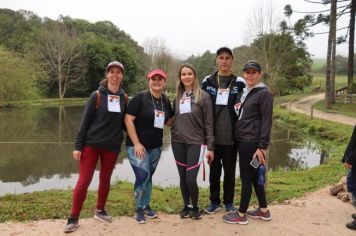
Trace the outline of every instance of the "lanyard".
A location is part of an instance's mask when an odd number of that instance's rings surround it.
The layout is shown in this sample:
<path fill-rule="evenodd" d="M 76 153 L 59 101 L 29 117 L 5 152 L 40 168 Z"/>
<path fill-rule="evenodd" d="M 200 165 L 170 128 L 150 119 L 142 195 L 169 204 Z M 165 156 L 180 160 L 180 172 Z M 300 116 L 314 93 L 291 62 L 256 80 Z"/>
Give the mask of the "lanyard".
<path fill-rule="evenodd" d="M 220 89 L 220 77 L 217 73 L 217 75 L 218 89 Z M 232 79 L 227 87 L 227 88 L 231 88 L 230 87 L 234 79 Z"/>
<path fill-rule="evenodd" d="M 154 100 L 152 94 L 150 93 L 152 101 L 154 108 L 154 110 L 157 110 L 157 108 L 156 108 Z M 162 94 L 160 97 L 162 109 L 161 111 L 165 111 L 163 109 L 163 107 Z"/>

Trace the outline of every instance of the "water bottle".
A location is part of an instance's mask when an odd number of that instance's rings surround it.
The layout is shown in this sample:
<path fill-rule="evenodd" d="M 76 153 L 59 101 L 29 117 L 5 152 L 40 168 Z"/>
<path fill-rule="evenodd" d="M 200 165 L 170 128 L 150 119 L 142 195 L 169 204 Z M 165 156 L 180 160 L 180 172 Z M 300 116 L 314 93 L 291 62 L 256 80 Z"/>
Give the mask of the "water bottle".
<path fill-rule="evenodd" d="M 258 170 L 258 185 L 264 185 L 265 183 L 265 179 L 266 181 L 265 176 L 267 167 L 266 166 L 261 164 L 258 169 L 257 172 Z"/>

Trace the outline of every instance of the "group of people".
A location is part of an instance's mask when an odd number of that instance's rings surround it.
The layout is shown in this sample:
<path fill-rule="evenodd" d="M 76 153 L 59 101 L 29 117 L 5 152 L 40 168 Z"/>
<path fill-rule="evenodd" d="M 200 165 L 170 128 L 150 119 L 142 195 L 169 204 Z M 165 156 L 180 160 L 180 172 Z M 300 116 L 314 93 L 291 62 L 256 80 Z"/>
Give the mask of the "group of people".
<path fill-rule="evenodd" d="M 266 162 L 266 151 L 269 144 L 272 121 L 273 98 L 266 85 L 261 82 L 262 69 L 259 63 L 253 60 L 247 62 L 243 68 L 243 78 L 234 75 L 231 70 L 234 58 L 232 50 L 222 46 L 216 53 L 217 71 L 205 78 L 200 85 L 195 68 L 190 64 L 183 64 L 178 71 L 176 94 L 172 104 L 164 92 L 165 85 L 168 78 L 165 72 L 159 69 L 154 70 L 147 74 L 148 89 L 136 94 L 129 102 L 121 86 L 125 70 L 123 65 L 117 61 L 110 62 L 106 68 L 106 78 L 101 82 L 98 90 L 93 92 L 87 102 L 75 143 L 74 158 L 79 161 L 79 178 L 73 193 L 71 214 L 63 231 L 68 233 L 77 229 L 81 210 L 99 158 L 101 166 L 99 180 L 98 196 L 94 218 L 106 222 L 113 220 L 106 211 L 105 206 L 110 187 L 110 179 L 124 138 L 123 129 L 127 131 L 126 146 L 127 156 L 136 178 L 134 189 L 136 209 L 136 221 L 140 224 L 146 222 L 146 218 L 156 218 L 157 214 L 150 206 L 152 190 L 152 179 L 161 155 L 164 125 L 171 127 L 171 145 L 180 179 L 180 186 L 183 202 L 180 217 L 197 220 L 202 217 L 202 211 L 198 208 L 199 192 L 197 176 L 201 164 L 205 157 L 210 167 L 210 205 L 203 211 L 211 215 L 220 209 L 220 179 L 223 171 L 223 202 L 226 212 L 223 218 L 226 223 L 248 224 L 247 216 L 264 220 L 272 220 L 267 204 L 263 178 Z M 236 155 L 239 154 L 240 177 L 242 182 L 240 206 L 237 210 L 234 206 Z M 259 208 L 247 211 L 252 193 L 252 185 L 259 201 Z"/>

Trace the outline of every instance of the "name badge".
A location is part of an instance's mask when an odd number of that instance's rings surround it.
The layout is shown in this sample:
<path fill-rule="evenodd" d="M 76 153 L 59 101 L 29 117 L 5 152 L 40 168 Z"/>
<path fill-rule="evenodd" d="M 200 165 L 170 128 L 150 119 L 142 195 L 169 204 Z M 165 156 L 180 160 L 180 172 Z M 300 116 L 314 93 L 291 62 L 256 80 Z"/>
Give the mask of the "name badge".
<path fill-rule="evenodd" d="M 120 101 L 120 96 L 114 95 L 108 95 L 108 111 L 113 112 L 119 112 L 117 113 L 121 112 Z"/>
<path fill-rule="evenodd" d="M 229 88 L 225 89 L 221 89 L 219 88 L 217 93 L 216 104 L 217 105 L 227 105 L 228 103 L 229 93 L 230 89 Z"/>
<path fill-rule="evenodd" d="M 154 127 L 157 128 L 163 129 L 165 120 L 165 113 L 163 111 L 155 110 L 154 111 Z"/>
<path fill-rule="evenodd" d="M 184 97 L 186 98 L 181 98 L 179 105 L 179 110 L 180 114 L 189 113 L 191 112 L 191 97 Z"/>

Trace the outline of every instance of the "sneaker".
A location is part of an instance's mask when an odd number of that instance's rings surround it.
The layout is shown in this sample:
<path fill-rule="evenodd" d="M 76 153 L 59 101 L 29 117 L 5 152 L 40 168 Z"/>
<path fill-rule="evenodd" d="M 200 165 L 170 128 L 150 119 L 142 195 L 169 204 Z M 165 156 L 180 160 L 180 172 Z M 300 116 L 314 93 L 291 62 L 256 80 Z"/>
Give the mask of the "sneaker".
<path fill-rule="evenodd" d="M 264 221 L 268 221 L 272 219 L 272 217 L 269 210 L 265 213 L 264 213 L 259 209 L 261 208 L 258 208 L 254 210 L 247 211 L 247 215 L 252 218 L 266 220 Z"/>
<path fill-rule="evenodd" d="M 225 209 L 227 214 L 234 212 L 237 210 L 233 205 L 232 203 L 227 203 L 229 204 L 225 204 Z"/>
<path fill-rule="evenodd" d="M 108 215 L 106 211 L 103 209 L 99 210 L 96 210 L 94 217 L 94 219 L 95 219 L 105 222 L 110 222 L 112 221 L 112 217 Z"/>
<path fill-rule="evenodd" d="M 355 220 L 351 222 L 346 224 L 346 227 L 352 230 L 356 230 L 356 220 Z"/>
<path fill-rule="evenodd" d="M 211 203 L 204 211 L 206 212 L 204 213 L 212 214 L 220 210 L 220 208 L 219 204 L 215 203 Z"/>
<path fill-rule="evenodd" d="M 142 208 L 137 208 L 136 211 L 136 221 L 138 224 L 142 224 L 146 223 L 146 219 L 144 213 L 144 209 Z"/>
<path fill-rule="evenodd" d="M 238 212 L 239 211 L 236 211 L 229 214 L 224 215 L 223 217 L 223 221 L 227 223 L 234 224 L 241 224 L 243 225 L 248 224 L 247 214 L 243 215 L 245 216 L 240 216 Z"/>
<path fill-rule="evenodd" d="M 157 218 L 157 216 L 156 212 L 151 209 L 149 205 L 144 208 L 144 212 L 147 216 L 147 217 L 151 219 L 156 218 Z"/>
<path fill-rule="evenodd" d="M 190 217 L 190 215 L 192 208 L 188 206 L 185 206 L 181 211 L 179 214 L 181 218 L 186 218 Z"/>
<path fill-rule="evenodd" d="M 350 216 L 352 216 L 352 218 L 356 220 L 356 213 L 354 213 Z"/>
<path fill-rule="evenodd" d="M 69 233 L 75 231 L 78 227 L 79 226 L 78 222 L 79 222 L 78 218 L 70 217 L 67 222 L 67 223 L 64 228 L 64 233 Z"/>
<path fill-rule="evenodd" d="M 198 207 L 193 207 L 190 212 L 190 216 L 193 220 L 197 220 L 202 218 L 202 214 L 199 209 Z"/>

